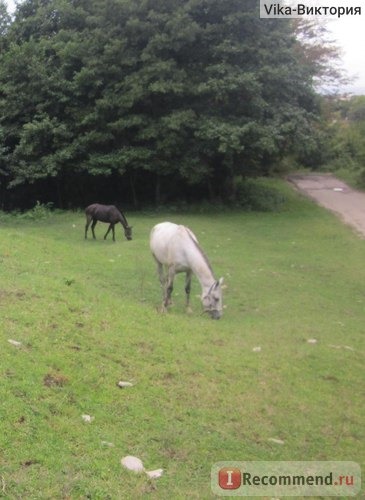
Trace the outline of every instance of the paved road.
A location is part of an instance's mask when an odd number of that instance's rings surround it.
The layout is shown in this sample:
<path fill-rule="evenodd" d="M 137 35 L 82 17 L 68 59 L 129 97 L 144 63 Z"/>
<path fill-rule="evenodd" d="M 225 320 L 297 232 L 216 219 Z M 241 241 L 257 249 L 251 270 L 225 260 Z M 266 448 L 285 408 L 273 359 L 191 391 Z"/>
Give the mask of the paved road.
<path fill-rule="evenodd" d="M 353 227 L 362 238 L 365 238 L 365 193 L 360 192 L 353 189 L 330 174 L 296 174 L 288 176 L 288 180 L 295 185 L 298 190 L 314 200 L 320 205 L 333 212 L 337 215 L 347 224 Z"/>

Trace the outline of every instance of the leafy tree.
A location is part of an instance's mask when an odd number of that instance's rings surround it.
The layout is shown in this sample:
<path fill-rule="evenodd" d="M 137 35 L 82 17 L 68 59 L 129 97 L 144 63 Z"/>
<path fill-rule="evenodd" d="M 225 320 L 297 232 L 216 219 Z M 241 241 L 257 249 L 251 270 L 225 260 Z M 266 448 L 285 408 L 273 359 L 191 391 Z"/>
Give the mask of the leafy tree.
<path fill-rule="evenodd" d="M 318 70 L 311 60 L 303 58 L 303 46 L 297 41 L 293 23 L 260 19 L 256 0 L 187 0 L 26 0 L 17 7 L 15 19 L 1 35 L 3 50 L 0 55 L 0 124 L 3 130 L 5 159 L 12 186 L 44 180 L 59 185 L 87 179 L 110 178 L 114 184 L 116 177 L 131 188 L 135 203 L 140 195 L 151 195 L 151 184 L 157 202 L 166 197 L 167 183 L 172 194 L 200 186 L 213 196 L 234 199 L 236 179 L 249 176 L 268 174 L 285 155 L 301 152 L 301 145 L 313 140 L 313 125 L 318 113 L 317 99 L 313 88 L 313 78 Z"/>
<path fill-rule="evenodd" d="M 300 60 L 306 67 L 310 68 L 314 87 L 327 94 L 337 94 L 339 86 L 348 83 L 348 79 L 343 69 L 340 64 L 340 48 L 330 37 L 326 24 L 315 19 L 298 18 L 293 20 L 293 25 L 295 34 L 300 43 L 295 46 Z"/>
<path fill-rule="evenodd" d="M 9 27 L 11 23 L 11 18 L 7 10 L 6 4 L 5 4 L 4 0 L 0 0 L 0 35 L 2 38 L 7 34 Z"/>

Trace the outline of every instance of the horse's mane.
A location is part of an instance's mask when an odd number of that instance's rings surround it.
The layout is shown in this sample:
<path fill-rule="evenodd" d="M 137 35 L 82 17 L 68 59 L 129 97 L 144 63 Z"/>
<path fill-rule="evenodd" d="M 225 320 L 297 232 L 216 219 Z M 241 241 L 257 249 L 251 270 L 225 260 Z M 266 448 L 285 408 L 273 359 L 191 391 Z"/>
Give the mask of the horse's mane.
<path fill-rule="evenodd" d="M 115 206 L 119 212 L 123 220 L 124 225 L 127 227 L 128 227 L 128 223 L 126 218 L 124 214 L 121 209 L 117 206 Z"/>
<path fill-rule="evenodd" d="M 202 256 L 204 260 L 212 274 L 214 277 L 214 274 L 211 266 L 207 256 L 204 251 L 199 244 L 195 236 L 191 231 L 190 229 L 184 226 L 189 237 L 195 246 Z"/>

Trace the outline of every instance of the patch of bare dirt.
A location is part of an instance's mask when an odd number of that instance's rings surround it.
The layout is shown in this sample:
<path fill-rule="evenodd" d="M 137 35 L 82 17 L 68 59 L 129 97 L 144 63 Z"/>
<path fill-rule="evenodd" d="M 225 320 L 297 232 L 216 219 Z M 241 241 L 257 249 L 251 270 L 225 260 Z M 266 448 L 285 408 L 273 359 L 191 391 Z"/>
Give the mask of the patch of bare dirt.
<path fill-rule="evenodd" d="M 65 386 L 68 382 L 69 381 L 67 377 L 61 374 L 49 373 L 47 374 L 46 374 L 43 380 L 44 385 L 48 387 L 52 387 L 56 386 L 61 387 Z"/>

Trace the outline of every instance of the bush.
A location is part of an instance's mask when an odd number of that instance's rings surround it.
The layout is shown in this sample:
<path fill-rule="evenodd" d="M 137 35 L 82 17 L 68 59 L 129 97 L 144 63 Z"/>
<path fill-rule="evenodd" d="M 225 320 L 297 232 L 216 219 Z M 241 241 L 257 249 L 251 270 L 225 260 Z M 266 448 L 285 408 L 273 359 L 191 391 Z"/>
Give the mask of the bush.
<path fill-rule="evenodd" d="M 236 182 L 236 203 L 247 210 L 268 212 L 273 211 L 277 211 L 281 209 L 286 201 L 286 198 L 284 194 L 272 185 L 268 179 L 238 179 Z"/>
<path fill-rule="evenodd" d="M 19 216 L 19 217 L 23 219 L 34 220 L 34 221 L 39 220 L 43 220 L 47 218 L 51 215 L 53 204 L 54 203 L 48 202 L 50 203 L 43 204 L 38 201 L 37 201 L 35 206 L 32 209 L 25 212 Z"/>

